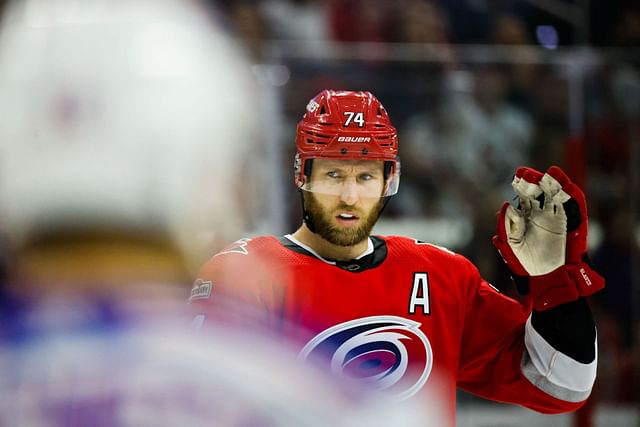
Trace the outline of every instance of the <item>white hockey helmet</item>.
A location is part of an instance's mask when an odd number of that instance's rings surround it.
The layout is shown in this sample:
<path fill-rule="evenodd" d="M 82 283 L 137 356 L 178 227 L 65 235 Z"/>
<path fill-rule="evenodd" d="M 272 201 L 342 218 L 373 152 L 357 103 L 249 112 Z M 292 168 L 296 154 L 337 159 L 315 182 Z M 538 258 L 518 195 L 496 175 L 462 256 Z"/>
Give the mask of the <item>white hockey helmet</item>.
<path fill-rule="evenodd" d="M 184 248 L 195 248 L 198 233 L 211 231 L 236 233 L 240 213 L 234 203 L 234 183 L 251 127 L 251 89 L 247 66 L 239 51 L 196 2 L 175 0 L 130 0 L 119 2 L 104 0 L 16 0 L 5 10 L 0 34 L 0 172 L 0 225 L 17 243 L 39 231 L 82 227 L 91 228 L 110 227 L 166 233 Z"/>

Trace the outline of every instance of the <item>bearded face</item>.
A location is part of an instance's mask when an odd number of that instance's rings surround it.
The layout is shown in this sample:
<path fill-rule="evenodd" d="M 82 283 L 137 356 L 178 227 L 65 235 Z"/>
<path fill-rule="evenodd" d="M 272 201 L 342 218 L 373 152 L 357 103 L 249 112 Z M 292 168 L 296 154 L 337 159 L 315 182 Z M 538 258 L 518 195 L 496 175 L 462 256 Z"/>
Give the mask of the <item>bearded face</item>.
<path fill-rule="evenodd" d="M 351 246 L 361 242 L 369 236 L 378 218 L 383 202 L 382 198 L 375 199 L 375 203 L 366 203 L 370 206 L 350 206 L 333 196 L 327 196 L 306 192 L 304 202 L 306 210 L 315 227 L 315 232 L 330 243 L 340 246 Z M 331 203 L 325 199 L 338 199 Z"/>
<path fill-rule="evenodd" d="M 340 160 L 316 159 L 313 166 L 312 175 L 305 189 L 304 205 L 306 212 L 315 228 L 314 232 L 330 243 L 344 247 L 356 245 L 368 237 L 379 216 L 383 203 L 382 195 L 385 185 L 382 161 Z"/>

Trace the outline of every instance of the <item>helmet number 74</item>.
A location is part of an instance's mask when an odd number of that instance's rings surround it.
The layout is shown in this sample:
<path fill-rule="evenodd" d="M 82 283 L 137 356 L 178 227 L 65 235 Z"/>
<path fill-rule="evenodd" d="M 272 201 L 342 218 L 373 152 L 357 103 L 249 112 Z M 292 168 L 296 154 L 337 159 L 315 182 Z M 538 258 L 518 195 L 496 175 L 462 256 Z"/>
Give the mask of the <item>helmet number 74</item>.
<path fill-rule="evenodd" d="M 345 127 L 349 126 L 352 122 L 356 123 L 359 127 L 364 127 L 365 122 L 363 112 L 354 112 L 346 111 L 348 112 L 344 112 L 344 115 L 348 117 L 347 118 L 344 123 L 344 127 Z"/>

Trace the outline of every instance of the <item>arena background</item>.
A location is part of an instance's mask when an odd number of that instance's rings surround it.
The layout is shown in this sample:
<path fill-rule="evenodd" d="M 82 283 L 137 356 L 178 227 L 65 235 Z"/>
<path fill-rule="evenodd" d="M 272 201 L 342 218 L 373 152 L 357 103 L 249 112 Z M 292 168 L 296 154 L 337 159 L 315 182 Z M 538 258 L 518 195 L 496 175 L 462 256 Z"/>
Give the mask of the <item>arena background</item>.
<path fill-rule="evenodd" d="M 256 137 L 262 150 L 248 159 L 244 202 L 256 213 L 246 226 L 246 234 L 283 234 L 300 225 L 299 199 L 292 182 L 295 125 L 309 99 L 324 88 L 371 91 L 384 103 L 399 131 L 402 166 L 401 189 L 391 202 L 375 231 L 381 234 L 402 234 L 444 245 L 470 258 L 496 287 L 517 298 L 504 266 L 490 242 L 500 201 L 512 198 L 509 184 L 515 167 L 524 164 L 541 169 L 558 163 L 585 189 L 589 201 L 591 257 L 608 282 L 605 290 L 591 299 L 599 331 L 599 371 L 595 389 L 587 405 L 576 414 L 543 416 L 524 409 L 482 401 L 462 393 L 459 397 L 458 426 L 640 426 L 640 191 L 640 6 L 632 1 L 493 0 L 310 0 L 210 1 L 212 14 L 240 41 L 252 59 L 252 71 L 256 81 L 255 108 L 263 125 Z M 6 260 L 8 245 L 0 243 L 0 258 Z"/>

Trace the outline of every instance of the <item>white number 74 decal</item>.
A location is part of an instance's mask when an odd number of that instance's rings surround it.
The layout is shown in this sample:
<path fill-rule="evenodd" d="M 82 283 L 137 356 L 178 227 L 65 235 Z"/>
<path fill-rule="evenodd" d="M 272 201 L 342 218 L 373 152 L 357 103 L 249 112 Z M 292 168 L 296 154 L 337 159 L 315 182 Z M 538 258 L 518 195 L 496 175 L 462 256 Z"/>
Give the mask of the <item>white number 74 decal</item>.
<path fill-rule="evenodd" d="M 363 112 L 352 112 L 346 111 L 348 112 L 344 112 L 344 115 L 348 117 L 344 123 L 345 127 L 349 126 L 352 122 L 355 122 L 358 126 L 359 127 L 364 127 L 364 123 L 365 123 L 364 119 Z"/>

